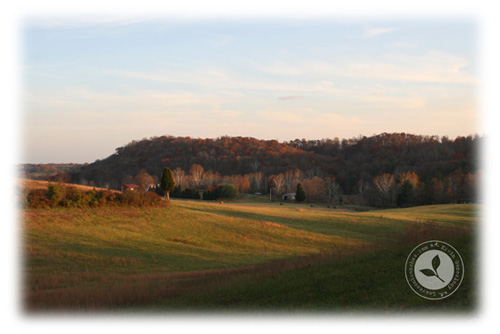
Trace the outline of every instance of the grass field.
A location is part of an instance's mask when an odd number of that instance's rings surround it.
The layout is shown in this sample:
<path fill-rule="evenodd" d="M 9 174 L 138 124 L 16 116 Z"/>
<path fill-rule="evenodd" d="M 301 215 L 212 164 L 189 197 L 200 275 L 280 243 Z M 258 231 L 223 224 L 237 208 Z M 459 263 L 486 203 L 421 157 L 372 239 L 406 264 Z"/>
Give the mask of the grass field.
<path fill-rule="evenodd" d="M 28 191 L 38 189 L 42 189 L 46 190 L 49 184 L 55 184 L 56 182 L 52 182 L 40 180 L 35 180 L 20 178 L 22 179 L 18 179 L 18 185 L 19 189 Z M 80 185 L 76 184 L 63 183 L 57 182 L 57 184 L 67 187 L 70 186 L 74 187 L 81 191 L 100 190 L 108 190 L 106 189 L 97 187 Z M 117 192 L 115 189 L 110 191 Z"/>
<path fill-rule="evenodd" d="M 473 233 L 479 208 L 475 205 L 443 205 L 402 209 L 355 212 L 292 204 L 280 205 L 250 202 L 221 204 L 208 202 L 176 200 L 169 208 L 24 209 L 23 214 L 24 290 L 25 304 L 28 310 L 53 309 L 94 309 L 169 310 L 202 309 L 272 309 L 279 310 L 328 309 L 336 310 L 369 309 L 417 308 L 429 306 L 410 291 L 404 280 L 403 266 L 409 251 L 421 241 L 436 238 L 461 246 L 465 255 L 473 262 Z M 464 287 L 450 303 L 457 309 L 469 308 L 474 304 L 472 276 L 464 280 Z"/>

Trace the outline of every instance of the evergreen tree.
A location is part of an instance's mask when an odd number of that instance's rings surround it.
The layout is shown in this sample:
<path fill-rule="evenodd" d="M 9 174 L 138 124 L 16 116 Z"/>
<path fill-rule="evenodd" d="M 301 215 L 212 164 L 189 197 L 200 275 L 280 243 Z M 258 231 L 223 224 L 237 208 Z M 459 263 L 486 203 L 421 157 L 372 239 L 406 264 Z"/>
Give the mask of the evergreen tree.
<path fill-rule="evenodd" d="M 296 192 L 296 200 L 297 202 L 301 202 L 305 201 L 306 197 L 305 191 L 303 189 L 300 182 L 299 184 L 298 182 Z"/>
<path fill-rule="evenodd" d="M 413 194 L 413 186 L 410 181 L 407 180 L 402 183 L 399 193 L 397 197 L 397 203 L 398 207 L 407 207 L 411 205 Z"/>
<path fill-rule="evenodd" d="M 164 168 L 161 179 L 160 188 L 164 191 L 165 195 L 165 196 L 169 201 L 169 193 L 174 190 L 175 186 L 175 183 L 172 172 L 169 168 Z"/>
<path fill-rule="evenodd" d="M 220 184 L 215 190 L 215 197 L 217 200 L 222 199 L 232 199 L 237 198 L 238 194 L 238 190 L 236 188 L 233 184 Z"/>

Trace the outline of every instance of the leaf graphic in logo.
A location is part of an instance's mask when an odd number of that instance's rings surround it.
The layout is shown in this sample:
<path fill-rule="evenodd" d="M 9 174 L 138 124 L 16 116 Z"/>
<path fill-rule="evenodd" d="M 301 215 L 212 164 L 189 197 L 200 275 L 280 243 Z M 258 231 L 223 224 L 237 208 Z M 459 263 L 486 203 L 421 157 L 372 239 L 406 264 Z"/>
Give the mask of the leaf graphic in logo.
<path fill-rule="evenodd" d="M 441 262 L 439 257 L 437 254 L 432 260 L 432 266 L 434 270 L 430 269 L 421 269 L 420 272 L 421 272 L 428 277 L 432 277 L 433 276 L 437 278 L 442 282 L 444 283 L 444 281 L 439 275 L 437 271 L 437 269 L 440 265 Z"/>
<path fill-rule="evenodd" d="M 437 255 L 433 258 L 432 263 L 433 270 L 434 269 L 437 273 L 437 269 L 440 265 L 440 259 L 438 255 Z"/>
<path fill-rule="evenodd" d="M 429 269 L 421 269 L 420 272 L 421 272 L 425 275 L 429 277 L 434 276 L 436 276 L 435 272 L 433 270 Z"/>

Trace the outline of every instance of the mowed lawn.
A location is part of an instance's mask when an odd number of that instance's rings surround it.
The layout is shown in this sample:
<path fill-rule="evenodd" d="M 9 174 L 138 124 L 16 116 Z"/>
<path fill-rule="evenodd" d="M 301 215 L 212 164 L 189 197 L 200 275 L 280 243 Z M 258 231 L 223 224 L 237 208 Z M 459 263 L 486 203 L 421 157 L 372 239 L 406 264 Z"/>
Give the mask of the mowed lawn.
<path fill-rule="evenodd" d="M 291 204 L 276 206 L 174 200 L 169 208 L 161 208 L 33 209 L 24 209 L 22 236 L 24 256 L 25 296 L 28 306 L 37 309 L 61 307 L 91 309 L 123 307 L 158 303 L 170 296 L 180 296 L 185 291 L 196 291 L 202 284 L 206 289 L 233 278 L 209 278 L 212 272 L 223 273 L 231 268 L 247 268 L 270 274 L 272 267 L 287 268 L 282 262 L 325 256 L 343 257 L 389 247 L 418 232 L 418 228 L 425 225 L 442 226 L 459 232 L 468 231 L 476 222 L 478 206 L 474 205 L 445 205 L 389 210 L 379 210 L 360 213 L 320 209 Z M 296 268 L 308 262 L 294 263 Z"/>

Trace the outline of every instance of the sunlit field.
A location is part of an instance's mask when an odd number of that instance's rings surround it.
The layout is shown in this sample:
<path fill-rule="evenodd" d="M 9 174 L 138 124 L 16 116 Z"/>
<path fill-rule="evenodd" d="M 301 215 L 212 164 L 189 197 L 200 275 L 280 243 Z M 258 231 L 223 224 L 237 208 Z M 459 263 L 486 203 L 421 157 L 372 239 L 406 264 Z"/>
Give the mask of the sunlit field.
<path fill-rule="evenodd" d="M 159 310 L 255 308 L 288 309 L 316 308 L 342 310 L 346 307 L 341 301 L 349 297 L 349 291 L 357 291 L 348 305 L 378 309 L 392 303 L 419 306 L 422 302 L 405 285 L 403 267 L 409 250 L 421 241 L 436 238 L 460 245 L 467 256 L 472 250 L 472 233 L 476 225 L 478 205 L 444 205 L 360 212 L 345 211 L 341 208 L 329 209 L 292 204 L 283 205 L 246 202 L 242 203 L 227 203 L 173 200 L 169 208 L 112 207 L 89 209 L 66 208 L 48 209 L 25 209 L 22 213 L 23 222 L 22 239 L 24 258 L 23 293 L 27 310 L 80 309 L 131 309 Z M 394 282 L 404 297 L 384 301 L 376 298 L 388 283 L 381 275 L 392 273 Z M 470 307 L 473 299 L 469 292 L 456 303 Z M 359 284 L 365 284 L 364 290 L 369 299 L 358 298 Z M 318 279 L 323 280 L 328 289 L 318 288 Z"/>

